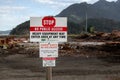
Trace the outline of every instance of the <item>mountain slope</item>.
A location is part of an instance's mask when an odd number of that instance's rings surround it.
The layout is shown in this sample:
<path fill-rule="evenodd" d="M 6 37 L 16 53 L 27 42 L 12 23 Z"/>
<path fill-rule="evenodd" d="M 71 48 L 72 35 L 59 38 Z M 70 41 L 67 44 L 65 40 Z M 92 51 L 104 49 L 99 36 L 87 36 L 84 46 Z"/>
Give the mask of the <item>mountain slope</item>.
<path fill-rule="evenodd" d="M 22 23 L 14 28 L 10 33 L 10 35 L 29 35 L 29 33 L 30 21 L 25 21 L 27 22 Z"/>
<path fill-rule="evenodd" d="M 59 14 L 55 16 L 63 17 L 67 17 L 68 19 L 68 33 L 71 34 L 77 34 L 84 30 L 86 25 L 86 13 L 87 11 L 88 27 L 90 26 L 94 26 L 96 31 L 106 32 L 110 32 L 115 29 L 120 29 L 120 14 L 119 16 L 120 10 L 120 0 L 119 0 L 115 2 L 109 2 L 105 0 L 99 0 L 99 1 L 93 4 L 89 4 L 85 2 L 83 3 L 74 4 L 63 10 L 60 14 Z M 10 34 L 13 35 L 29 35 L 29 33 L 30 21 L 27 21 L 19 25 L 15 28 L 12 30 Z"/>
<path fill-rule="evenodd" d="M 120 22 L 115 22 L 114 20 L 102 18 L 100 19 L 88 19 L 88 29 L 91 25 L 92 26 L 94 27 L 96 31 L 105 32 L 112 32 L 112 30 L 118 30 L 119 29 L 120 31 Z M 69 21 L 68 24 L 68 34 L 78 34 L 84 31 L 85 30 L 86 22 L 85 20 L 80 23 L 80 24 L 72 22 Z M 10 34 L 13 35 L 29 35 L 29 31 L 30 21 L 27 21 L 19 25 L 15 28 L 12 30 Z"/>
<path fill-rule="evenodd" d="M 87 11 L 88 18 L 103 18 L 112 19 L 118 21 L 120 21 L 120 14 L 119 16 L 120 10 L 120 0 L 119 0 L 116 2 L 110 2 L 103 0 L 99 0 L 99 1 L 93 4 L 88 4 L 84 2 L 85 3 L 75 4 L 74 4 L 65 9 L 59 14 L 56 16 L 67 16 L 69 19 L 69 21 L 79 22 L 79 24 L 81 20 L 85 20 L 86 14 Z"/>

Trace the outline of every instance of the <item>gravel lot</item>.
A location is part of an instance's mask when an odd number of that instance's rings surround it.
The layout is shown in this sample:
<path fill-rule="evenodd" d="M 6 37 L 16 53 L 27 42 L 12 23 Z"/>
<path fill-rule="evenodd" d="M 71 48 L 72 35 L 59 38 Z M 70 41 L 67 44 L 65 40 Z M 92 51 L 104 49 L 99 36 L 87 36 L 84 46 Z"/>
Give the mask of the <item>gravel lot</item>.
<path fill-rule="evenodd" d="M 118 63 L 110 63 L 101 59 L 99 59 L 95 57 L 86 57 L 66 56 L 62 56 L 64 57 L 59 57 L 56 62 L 56 67 L 53 68 L 53 80 L 120 80 L 120 64 Z M 40 58 L 34 57 L 29 56 L 24 54 L 12 54 L 14 55 L 5 56 L 1 56 L 0 59 L 0 80 L 45 80 L 46 74 L 45 68 L 42 67 L 42 60 Z"/>

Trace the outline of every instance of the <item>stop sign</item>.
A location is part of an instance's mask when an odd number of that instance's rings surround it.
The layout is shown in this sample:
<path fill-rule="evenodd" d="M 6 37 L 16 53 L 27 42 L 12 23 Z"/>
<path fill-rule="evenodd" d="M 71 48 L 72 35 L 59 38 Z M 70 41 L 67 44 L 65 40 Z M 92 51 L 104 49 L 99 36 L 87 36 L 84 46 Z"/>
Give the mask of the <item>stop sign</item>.
<path fill-rule="evenodd" d="M 50 16 L 46 16 L 48 17 L 44 17 L 42 20 L 42 25 L 45 27 L 54 27 L 56 25 L 56 21 L 54 17 Z"/>

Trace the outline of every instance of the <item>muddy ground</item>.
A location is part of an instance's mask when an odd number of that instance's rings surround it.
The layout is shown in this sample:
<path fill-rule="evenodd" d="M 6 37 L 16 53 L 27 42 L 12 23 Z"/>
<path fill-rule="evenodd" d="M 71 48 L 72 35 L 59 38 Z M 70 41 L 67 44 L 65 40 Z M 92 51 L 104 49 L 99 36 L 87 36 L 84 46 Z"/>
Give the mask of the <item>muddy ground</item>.
<path fill-rule="evenodd" d="M 59 56 L 56 61 L 56 67 L 53 67 L 53 80 L 120 80 L 120 43 L 109 44 L 99 45 L 95 45 L 96 43 L 93 45 L 88 45 L 82 46 L 78 44 L 79 42 L 74 44 L 70 42 L 69 43 L 61 44 L 59 44 Z M 0 80 L 46 80 L 46 68 L 43 68 L 42 65 L 42 61 L 39 57 L 39 52 L 38 43 L 34 44 L 34 45 L 30 43 L 30 44 L 23 43 L 22 45 L 25 47 L 17 47 L 13 49 L 4 50 L 0 50 Z"/>
<path fill-rule="evenodd" d="M 103 59 L 95 57 L 88 57 L 68 56 L 59 56 L 61 57 L 57 58 L 56 65 L 57 66 L 53 68 L 53 80 L 120 80 L 120 64 L 117 62 L 118 63 L 108 62 Z M 42 67 L 42 60 L 40 58 L 27 55 L 28 54 L 11 54 L 13 55 L 1 56 L 0 59 L 0 80 L 45 80 L 46 74 L 45 68 Z"/>

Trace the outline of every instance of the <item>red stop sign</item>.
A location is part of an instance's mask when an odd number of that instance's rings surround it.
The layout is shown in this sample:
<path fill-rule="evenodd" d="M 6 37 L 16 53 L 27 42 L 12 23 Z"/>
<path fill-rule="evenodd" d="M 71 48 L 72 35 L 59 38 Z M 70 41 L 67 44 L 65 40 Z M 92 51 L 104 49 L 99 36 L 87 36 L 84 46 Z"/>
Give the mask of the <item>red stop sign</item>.
<path fill-rule="evenodd" d="M 50 16 L 46 16 L 48 17 L 44 17 L 42 20 L 42 25 L 45 27 L 54 27 L 56 25 L 56 21 L 54 17 Z"/>

